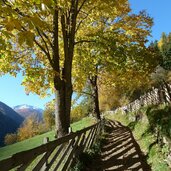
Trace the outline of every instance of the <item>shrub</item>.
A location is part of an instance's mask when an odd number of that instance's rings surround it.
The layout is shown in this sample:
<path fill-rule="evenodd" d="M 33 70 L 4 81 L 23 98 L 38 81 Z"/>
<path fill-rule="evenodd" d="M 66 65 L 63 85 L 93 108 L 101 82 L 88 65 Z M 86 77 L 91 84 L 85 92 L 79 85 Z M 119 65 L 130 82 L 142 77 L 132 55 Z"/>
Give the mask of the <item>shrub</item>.
<path fill-rule="evenodd" d="M 17 142 L 17 134 L 15 133 L 10 133 L 12 134 L 7 134 L 4 139 L 4 143 L 7 145 L 9 145 Z"/>
<path fill-rule="evenodd" d="M 151 106 L 148 110 L 147 108 L 147 115 L 149 122 L 151 130 L 154 130 L 156 127 L 160 132 L 160 133 L 166 136 L 171 137 L 171 114 L 170 116 L 171 111 L 171 107 L 169 106 L 165 106 L 165 107 L 161 109 L 155 108 L 157 107 L 153 108 Z"/>
<path fill-rule="evenodd" d="M 25 120 L 23 124 L 18 130 L 18 140 L 21 141 L 32 137 L 39 134 L 39 124 L 37 119 L 35 118 L 37 117 L 31 116 L 29 117 Z"/>
<path fill-rule="evenodd" d="M 87 115 L 87 114 L 84 109 L 82 105 L 77 105 L 79 106 L 75 106 L 71 111 L 71 121 L 72 123 L 77 121 L 81 119 Z"/>
<path fill-rule="evenodd" d="M 99 155 L 100 155 L 102 142 L 103 140 L 101 136 L 97 141 L 91 148 L 86 151 L 81 153 L 78 157 L 75 165 L 71 170 L 72 171 L 79 171 L 92 170 L 91 166 L 93 165 L 93 162 L 95 158 Z"/>
<path fill-rule="evenodd" d="M 46 108 L 43 113 L 43 118 L 45 125 L 48 130 L 52 130 L 52 128 L 55 124 L 55 117 L 54 110 L 50 108 Z"/>

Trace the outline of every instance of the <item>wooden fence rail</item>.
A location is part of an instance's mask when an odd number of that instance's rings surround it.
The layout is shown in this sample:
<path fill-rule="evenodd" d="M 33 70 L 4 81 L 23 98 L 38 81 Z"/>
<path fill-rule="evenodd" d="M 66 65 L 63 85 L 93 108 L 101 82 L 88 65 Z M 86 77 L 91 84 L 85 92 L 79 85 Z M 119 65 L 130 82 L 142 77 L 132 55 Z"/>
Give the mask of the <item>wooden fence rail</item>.
<path fill-rule="evenodd" d="M 150 91 L 145 94 L 139 97 L 141 98 L 137 99 L 134 101 L 125 106 L 119 108 L 114 112 L 117 112 L 117 110 L 121 110 L 119 109 L 130 112 L 135 112 L 137 111 L 143 106 L 156 105 L 166 103 L 170 103 L 171 101 L 171 84 L 169 84 L 165 82 L 157 88 L 152 88 L 151 91 Z"/>
<path fill-rule="evenodd" d="M 103 121 L 103 120 L 93 125 L 82 130 L 78 131 L 74 133 L 71 133 L 63 137 L 50 142 L 49 143 L 47 139 L 45 144 L 42 145 L 32 149 L 14 154 L 14 155 L 7 159 L 0 161 L 0 171 L 6 171 L 11 170 L 22 171 L 26 170 L 31 171 L 46 171 L 50 170 L 55 171 L 65 171 L 70 170 L 70 169 L 73 165 L 75 161 L 75 158 L 82 152 L 86 150 L 91 148 L 94 143 L 98 138 L 101 132 Z"/>
<path fill-rule="evenodd" d="M 122 111 L 123 113 L 132 112 L 136 112 L 142 107 L 144 107 L 152 105 L 166 104 L 170 104 L 171 102 L 171 84 L 164 82 L 164 83 L 159 86 L 160 87 L 155 88 L 153 87 L 150 91 L 139 97 L 139 98 L 132 102 L 124 106 L 118 108 L 114 111 L 106 111 L 105 114 L 113 114 L 119 112 L 117 111 Z"/>

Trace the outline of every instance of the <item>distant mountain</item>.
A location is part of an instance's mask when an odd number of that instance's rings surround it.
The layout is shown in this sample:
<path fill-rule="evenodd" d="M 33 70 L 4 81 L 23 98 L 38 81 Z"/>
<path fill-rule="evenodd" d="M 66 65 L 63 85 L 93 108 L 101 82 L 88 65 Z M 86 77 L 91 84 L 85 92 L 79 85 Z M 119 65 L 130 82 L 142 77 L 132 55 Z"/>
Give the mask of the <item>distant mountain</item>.
<path fill-rule="evenodd" d="M 13 109 L 19 114 L 23 117 L 26 118 L 29 116 L 33 115 L 36 116 L 39 121 L 41 121 L 43 118 L 43 110 L 39 108 L 29 105 L 23 104 L 24 105 L 19 105 L 14 107 Z"/>
<path fill-rule="evenodd" d="M 0 103 L 0 146 L 1 146 L 5 145 L 3 144 L 4 138 L 7 133 L 14 133 L 20 126 L 24 120 L 25 119 L 21 116 L 11 108 L 5 104 L 1 102 Z"/>

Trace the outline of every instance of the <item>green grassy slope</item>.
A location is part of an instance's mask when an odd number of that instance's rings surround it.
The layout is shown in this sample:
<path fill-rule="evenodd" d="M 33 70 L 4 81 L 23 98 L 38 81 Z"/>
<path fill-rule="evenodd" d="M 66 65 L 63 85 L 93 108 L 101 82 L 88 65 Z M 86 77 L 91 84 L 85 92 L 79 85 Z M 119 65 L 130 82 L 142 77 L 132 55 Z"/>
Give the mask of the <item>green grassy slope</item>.
<path fill-rule="evenodd" d="M 55 131 L 51 131 L 46 133 L 45 133 L 23 141 L 10 145 L 0 148 L 0 160 L 2 160 L 9 157 L 10 156 L 21 151 L 24 151 L 38 146 L 44 143 L 43 142 L 44 137 L 49 137 L 50 142 L 51 141 L 54 140 Z M 95 120 L 91 118 L 87 117 L 79 121 L 74 123 L 71 125 L 73 132 L 80 130 L 93 124 L 94 122 L 95 124 Z"/>

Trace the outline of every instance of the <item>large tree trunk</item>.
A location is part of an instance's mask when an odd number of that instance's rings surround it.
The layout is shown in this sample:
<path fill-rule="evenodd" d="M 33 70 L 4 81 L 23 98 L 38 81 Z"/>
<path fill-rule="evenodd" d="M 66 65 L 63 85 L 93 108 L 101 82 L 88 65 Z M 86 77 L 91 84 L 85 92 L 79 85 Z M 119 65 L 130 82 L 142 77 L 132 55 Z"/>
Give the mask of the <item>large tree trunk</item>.
<path fill-rule="evenodd" d="M 92 91 L 93 105 L 93 112 L 96 116 L 96 118 L 100 120 L 101 119 L 99 105 L 99 100 L 98 91 L 97 80 L 97 76 L 93 76 L 90 78 L 89 79 L 91 86 Z"/>
<path fill-rule="evenodd" d="M 68 134 L 68 132 L 70 125 L 70 116 L 71 104 L 72 90 L 72 86 L 68 86 L 68 84 L 63 80 L 59 80 L 59 79 L 57 76 L 55 80 L 54 78 L 55 90 L 55 97 L 56 101 L 55 106 L 55 119 L 57 132 L 57 136 L 60 137 L 64 136 L 64 135 Z M 57 80 L 59 81 L 56 81 Z"/>
<path fill-rule="evenodd" d="M 74 47 L 76 23 L 77 11 L 78 5 L 78 1 L 72 1 L 71 8 L 68 12 L 64 12 L 60 17 L 60 21 L 59 18 L 58 11 L 56 8 L 54 15 L 54 39 L 53 46 L 54 44 L 53 51 L 53 58 L 55 74 L 54 79 L 54 83 L 56 98 L 56 114 L 55 112 L 56 120 L 56 128 L 58 133 L 57 137 L 61 137 L 67 134 L 70 126 L 70 118 L 72 91 L 73 93 L 72 86 L 72 63 L 74 52 Z M 59 54 L 59 39 L 58 41 L 59 33 L 59 21 L 61 22 L 63 41 L 64 62 L 62 68 L 59 63 L 60 59 Z"/>
<path fill-rule="evenodd" d="M 66 118 L 67 117 L 65 111 L 65 90 L 63 85 L 64 85 L 63 81 L 61 81 L 61 85 L 59 87 L 59 83 L 58 83 L 54 81 L 55 87 L 55 119 L 57 134 L 58 137 L 61 137 L 67 134 L 68 133 L 68 129 L 67 125 Z"/>

